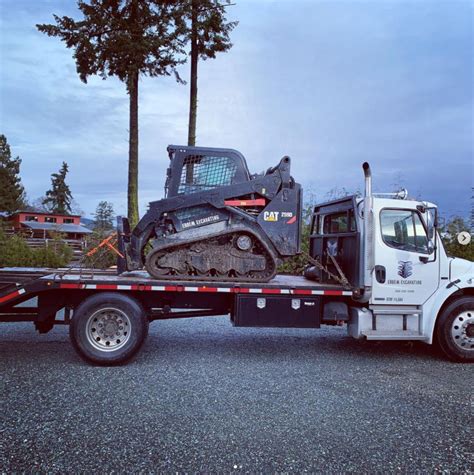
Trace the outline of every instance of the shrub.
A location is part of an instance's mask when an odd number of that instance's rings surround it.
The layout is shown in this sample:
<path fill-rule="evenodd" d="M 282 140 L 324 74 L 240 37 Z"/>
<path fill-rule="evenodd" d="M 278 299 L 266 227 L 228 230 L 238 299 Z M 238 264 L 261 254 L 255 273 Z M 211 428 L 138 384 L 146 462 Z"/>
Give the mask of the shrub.
<path fill-rule="evenodd" d="M 27 267 L 33 265 L 33 253 L 26 243 L 21 237 L 16 235 L 10 236 L 5 235 L 3 231 L 0 230 L 0 266 L 8 267 L 23 266 Z"/>
<path fill-rule="evenodd" d="M 285 259 L 282 264 L 278 268 L 278 273 L 297 275 L 301 275 L 308 262 L 305 256 L 309 253 L 310 222 L 313 206 L 307 205 L 303 211 L 303 216 L 301 234 L 302 232 L 301 243 L 301 254 Z"/>
<path fill-rule="evenodd" d="M 54 236 L 52 240 L 48 242 L 48 247 L 40 248 L 30 248 L 22 237 L 17 235 L 7 236 L 0 228 L 0 267 L 62 267 L 67 266 L 72 256 L 72 251 L 70 247 L 62 241 L 60 236 Z"/>

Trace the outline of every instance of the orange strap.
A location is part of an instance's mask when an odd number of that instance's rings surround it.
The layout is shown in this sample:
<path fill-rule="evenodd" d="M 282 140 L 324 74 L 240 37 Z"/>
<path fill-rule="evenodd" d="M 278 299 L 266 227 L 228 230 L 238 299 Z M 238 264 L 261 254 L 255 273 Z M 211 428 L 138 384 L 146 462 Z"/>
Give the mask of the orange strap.
<path fill-rule="evenodd" d="M 110 236 L 103 240 L 95 247 L 86 253 L 88 257 L 94 254 L 102 247 L 107 247 L 114 252 L 123 259 L 124 257 L 118 250 L 115 246 L 116 242 L 117 234 L 115 233 L 110 235 Z"/>

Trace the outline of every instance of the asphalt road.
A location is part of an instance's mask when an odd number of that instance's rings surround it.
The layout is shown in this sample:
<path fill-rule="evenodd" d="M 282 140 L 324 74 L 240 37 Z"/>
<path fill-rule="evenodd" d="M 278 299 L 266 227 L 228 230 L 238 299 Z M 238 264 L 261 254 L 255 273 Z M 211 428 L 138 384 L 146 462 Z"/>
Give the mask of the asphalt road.
<path fill-rule="evenodd" d="M 423 344 L 389 343 L 360 343 L 345 336 L 345 330 L 338 328 L 316 330 L 234 329 L 226 317 L 155 322 L 151 325 L 149 338 L 138 357 L 124 367 L 106 368 L 88 366 L 75 354 L 68 340 L 67 327 L 58 327 L 45 336 L 36 334 L 31 324 L 2 324 L 0 329 L 1 407 L 0 418 L 0 472 L 7 472 L 197 472 L 409 471 L 437 471 L 468 472 L 472 459 L 472 396 L 473 366 L 450 363 Z"/>

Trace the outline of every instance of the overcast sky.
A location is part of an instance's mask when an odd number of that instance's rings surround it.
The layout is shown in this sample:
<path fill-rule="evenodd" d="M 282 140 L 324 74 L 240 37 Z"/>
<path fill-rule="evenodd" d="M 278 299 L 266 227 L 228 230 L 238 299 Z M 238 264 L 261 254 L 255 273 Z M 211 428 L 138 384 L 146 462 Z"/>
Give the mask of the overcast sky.
<path fill-rule="evenodd" d="M 473 1 L 446 0 L 376 1 L 235 0 L 236 5 L 228 8 L 230 18 L 240 21 L 232 36 L 234 47 L 227 53 L 200 64 L 197 145 L 236 148 L 245 154 L 251 172 L 259 172 L 277 163 L 283 155 L 291 155 L 293 175 L 317 200 L 324 200 L 331 188 L 363 189 L 362 161 L 371 162 L 375 191 L 392 191 L 398 183 L 406 186 L 411 194 L 438 204 L 443 215 L 469 215 L 473 173 Z M 86 86 L 77 76 L 71 50 L 67 50 L 62 42 L 35 31 L 35 23 L 52 22 L 52 14 L 78 16 L 74 0 L 0 0 L 0 132 L 6 135 L 14 154 L 22 158 L 21 176 L 30 200 L 41 196 L 50 186 L 50 174 L 58 170 L 63 160 L 70 164 L 69 182 L 73 195 L 88 216 L 102 199 L 113 202 L 117 213 L 125 213 L 128 148 L 128 98 L 123 84 L 115 79 L 91 79 Z M 143 213 L 148 202 L 162 197 L 167 160 L 166 145 L 187 143 L 188 88 L 169 78 L 142 78 L 139 107 L 140 139 L 139 207 Z M 188 77 L 188 65 L 181 67 L 182 76 Z"/>

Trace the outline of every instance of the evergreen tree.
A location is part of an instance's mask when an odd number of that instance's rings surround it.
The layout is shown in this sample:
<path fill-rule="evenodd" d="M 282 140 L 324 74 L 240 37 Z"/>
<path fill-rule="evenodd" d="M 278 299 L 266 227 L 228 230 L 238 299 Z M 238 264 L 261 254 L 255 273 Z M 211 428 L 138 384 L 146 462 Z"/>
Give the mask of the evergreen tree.
<path fill-rule="evenodd" d="M 52 188 L 46 192 L 46 196 L 42 203 L 53 213 L 62 214 L 71 214 L 71 208 L 72 196 L 69 187 L 66 183 L 66 176 L 68 172 L 68 166 L 66 162 L 63 162 L 62 166 L 58 173 L 53 173 L 51 177 Z"/>
<path fill-rule="evenodd" d="M 474 262 L 474 243 L 472 242 L 466 245 L 459 244 L 458 235 L 464 231 L 471 232 L 468 221 L 458 216 L 454 216 L 445 225 L 441 227 L 440 232 L 446 252 L 449 256 L 463 258 Z"/>
<path fill-rule="evenodd" d="M 12 213 L 21 209 L 25 206 L 25 193 L 19 176 L 21 161 L 20 157 L 12 158 L 11 155 L 11 151 L 7 139 L 4 135 L 0 135 L 0 211 L 3 212 Z"/>
<path fill-rule="evenodd" d="M 470 189 L 472 193 L 471 198 L 471 204 L 470 223 L 470 230 L 471 234 L 474 234 L 474 187 Z"/>
<path fill-rule="evenodd" d="M 115 214 L 112 203 L 105 201 L 100 201 L 96 209 L 95 216 L 94 214 L 95 219 L 94 223 L 96 229 L 103 231 L 113 229 L 114 225 L 114 220 Z"/>
<path fill-rule="evenodd" d="M 189 25 L 187 34 L 187 38 L 191 45 L 190 58 L 191 58 L 190 79 L 190 99 L 189 114 L 188 137 L 188 145 L 192 146 L 196 145 L 197 101 L 198 58 L 205 60 L 209 58 L 214 58 L 218 52 L 227 52 L 232 46 L 229 36 L 231 31 L 234 29 L 238 22 L 227 22 L 225 7 L 230 4 L 230 0 L 225 0 L 224 4 L 216 0 L 184 0 L 184 6 Z"/>
<path fill-rule="evenodd" d="M 88 3 L 82 0 L 78 0 L 78 7 L 82 14 L 82 18 L 78 20 L 65 16 L 61 17 L 54 15 L 56 24 L 46 24 L 36 25 L 40 32 L 60 38 L 68 48 L 73 48 L 78 73 L 82 81 L 86 83 L 89 76 L 99 74 L 104 80 L 109 76 L 115 76 L 125 83 L 130 100 L 128 195 L 128 216 L 132 226 L 136 224 L 139 218 L 138 207 L 138 87 L 140 75 L 158 76 L 174 74 L 177 80 L 181 81 L 175 67 L 185 61 L 177 56 L 183 53 L 185 29 L 180 3 L 176 1 L 156 0 L 92 0 Z"/>

